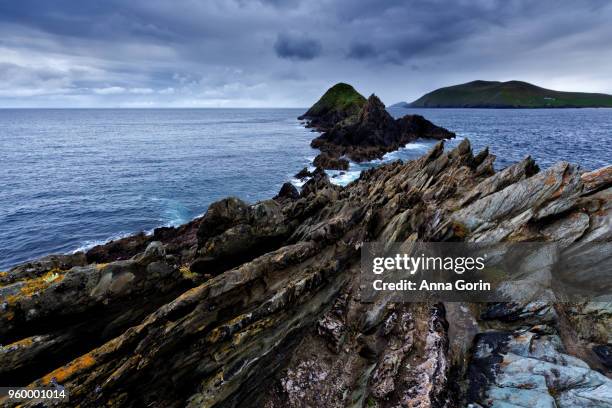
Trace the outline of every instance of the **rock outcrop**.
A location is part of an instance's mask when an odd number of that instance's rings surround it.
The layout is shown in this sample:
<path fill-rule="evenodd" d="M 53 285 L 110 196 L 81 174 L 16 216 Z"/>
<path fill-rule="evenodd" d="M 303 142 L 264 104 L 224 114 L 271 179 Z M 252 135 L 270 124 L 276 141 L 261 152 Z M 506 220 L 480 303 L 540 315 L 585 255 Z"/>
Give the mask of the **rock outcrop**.
<path fill-rule="evenodd" d="M 346 158 L 339 157 L 336 155 L 331 155 L 327 152 L 323 152 L 316 156 L 313 161 L 313 165 L 320 168 L 334 170 L 347 170 L 349 167 L 349 162 Z"/>
<path fill-rule="evenodd" d="M 530 157 L 496 174 L 492 168 L 493 157 L 487 150 L 475 156 L 467 140 L 446 153 L 442 142 L 417 161 L 390 163 L 363 173 L 359 179 L 344 188 L 332 185 L 323 171 L 316 171 L 298 195 L 288 189 L 276 198 L 251 205 L 231 197 L 211 205 L 206 215 L 182 227 L 159 230 L 134 245 L 113 244 L 113 251 L 96 250 L 107 263 L 91 263 L 83 254 L 20 266 L 0 275 L 0 384 L 67 387 L 71 406 L 160 407 L 306 407 L 460 407 L 603 407 L 612 406 L 612 381 L 610 377 L 610 305 L 600 302 L 554 304 L 549 302 L 485 304 L 451 303 L 394 303 L 382 295 L 369 303 L 362 302 L 359 278 L 361 245 L 367 241 L 405 242 L 416 241 L 555 241 L 584 243 L 611 240 L 612 167 L 586 173 L 565 162 L 541 172 Z"/>
<path fill-rule="evenodd" d="M 395 120 L 387 111 L 384 105 L 377 96 L 371 95 L 358 114 L 337 122 L 334 126 L 312 141 L 311 146 L 320 149 L 326 157 L 339 158 L 345 156 L 352 160 L 359 162 L 381 158 L 384 154 L 398 149 L 410 142 L 420 138 L 426 138 L 440 140 L 454 138 L 455 134 L 430 122 L 421 116 L 417 115 L 407 115 Z M 320 164 L 325 168 L 335 168 L 325 166 L 325 162 Z M 327 159 L 327 163 L 335 163 Z"/>
<path fill-rule="evenodd" d="M 303 115 L 298 118 L 298 119 L 307 121 L 309 127 L 312 127 L 319 131 L 325 131 L 330 129 L 337 123 L 347 118 L 358 114 L 363 105 L 366 103 L 366 99 L 350 85 L 345 83 L 338 83 L 327 90 L 321 98 Z"/>

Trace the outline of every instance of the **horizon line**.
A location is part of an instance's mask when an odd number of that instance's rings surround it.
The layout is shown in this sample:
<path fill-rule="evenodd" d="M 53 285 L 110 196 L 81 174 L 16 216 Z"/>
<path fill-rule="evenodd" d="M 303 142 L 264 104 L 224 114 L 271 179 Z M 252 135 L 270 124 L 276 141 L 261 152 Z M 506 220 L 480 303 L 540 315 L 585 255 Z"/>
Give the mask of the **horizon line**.
<path fill-rule="evenodd" d="M 223 107 L 68 107 L 0 107 L 0 110 L 21 110 L 51 109 L 62 110 L 79 109 L 96 110 L 94 109 L 103 110 L 105 109 L 112 110 L 124 109 L 129 110 L 144 110 L 167 109 L 174 109 L 178 110 L 187 109 L 254 109 L 308 109 L 308 107 L 259 107 L 243 107 L 239 106 Z"/>

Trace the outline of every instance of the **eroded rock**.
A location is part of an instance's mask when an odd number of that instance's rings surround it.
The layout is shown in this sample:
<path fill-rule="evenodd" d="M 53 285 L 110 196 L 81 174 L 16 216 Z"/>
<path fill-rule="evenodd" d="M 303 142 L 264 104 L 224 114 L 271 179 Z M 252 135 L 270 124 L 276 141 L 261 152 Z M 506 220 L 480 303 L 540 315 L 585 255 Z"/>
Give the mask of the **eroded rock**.
<path fill-rule="evenodd" d="M 579 244 L 610 239 L 610 181 L 605 170 L 583 173 L 575 166 L 563 162 L 539 173 L 530 159 L 492 175 L 492 155 L 486 150 L 474 156 L 467 140 L 453 150 L 445 153 L 442 142 L 417 161 L 389 163 L 365 172 L 345 189 L 331 184 L 323 171 L 316 171 L 297 197 L 293 191 L 287 197 L 250 204 L 231 198 L 212 204 L 205 216 L 184 226 L 156 231 L 152 236 L 131 239 L 95 251 L 111 258 L 109 263 L 87 263 L 77 256 L 72 264 L 17 268 L 2 276 L 0 291 L 0 375 L 22 385 L 43 386 L 58 383 L 70 390 L 70 404 L 84 406 L 141 406 L 392 407 L 519 406 L 610 407 L 609 308 L 604 301 L 556 305 L 544 300 L 490 305 L 466 304 L 448 314 L 445 304 L 395 304 L 383 296 L 370 303 L 362 302 L 359 283 L 361 246 L 367 241 L 522 241 L 545 240 Z M 461 314 L 465 322 L 448 322 Z M 461 348 L 456 339 L 471 343 Z"/>

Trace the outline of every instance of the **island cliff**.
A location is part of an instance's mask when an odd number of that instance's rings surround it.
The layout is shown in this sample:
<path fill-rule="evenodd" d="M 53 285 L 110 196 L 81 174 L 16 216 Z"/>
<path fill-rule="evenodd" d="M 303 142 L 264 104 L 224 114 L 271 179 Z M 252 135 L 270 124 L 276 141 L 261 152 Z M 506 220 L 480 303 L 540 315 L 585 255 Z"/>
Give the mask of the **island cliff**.
<path fill-rule="evenodd" d="M 391 163 L 365 172 L 347 187 L 333 186 L 320 170 L 298 191 L 287 183 L 274 199 L 251 204 L 232 197 L 212 204 L 205 215 L 181 227 L 157 229 L 154 234 L 129 237 L 79 254 L 52 256 L 16 267 L 0 275 L 0 384 L 44 386 L 62 385 L 70 391 L 70 406 L 157 407 L 349 407 L 437 407 L 482 406 L 603 407 L 612 405 L 610 329 L 612 322 L 610 302 L 556 303 L 543 301 L 484 304 L 429 303 L 394 303 L 383 297 L 364 304 L 360 296 L 360 248 L 364 242 L 459 241 L 513 242 L 532 241 L 594 242 L 611 240 L 612 166 L 587 173 L 564 161 L 542 172 L 530 157 L 501 171 L 493 171 L 494 156 L 487 150 L 474 155 L 468 140 L 446 153 L 441 142 L 417 161 Z M 585 276 L 576 270 L 576 279 L 599 279 L 596 275 Z"/>

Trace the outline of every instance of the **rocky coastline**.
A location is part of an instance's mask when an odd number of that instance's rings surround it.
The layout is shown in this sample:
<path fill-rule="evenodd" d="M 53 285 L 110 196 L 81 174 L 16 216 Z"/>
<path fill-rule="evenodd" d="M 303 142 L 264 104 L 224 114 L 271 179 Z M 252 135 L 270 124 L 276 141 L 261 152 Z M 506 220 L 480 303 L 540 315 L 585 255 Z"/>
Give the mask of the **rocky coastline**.
<path fill-rule="evenodd" d="M 178 228 L 159 228 L 151 235 L 137 235 L 93 248 L 86 253 L 51 256 L 0 272 L 0 383 L 21 386 L 64 386 L 70 391 L 70 406 L 252 407 L 460 407 L 601 407 L 612 406 L 612 307 L 610 302 L 559 303 L 541 301 L 487 304 L 453 303 L 394 303 L 383 297 L 372 303 L 360 302 L 360 249 L 364 242 L 458 241 L 515 242 L 536 241 L 591 242 L 611 240 L 612 166 L 589 172 L 563 161 L 542 172 L 530 157 L 496 173 L 493 167 L 495 156 L 486 150 L 474 155 L 467 139 L 453 150 L 445 152 L 442 141 L 417 161 L 391 163 L 367 171 L 346 187 L 333 186 L 323 171 L 315 171 L 300 191 L 287 182 L 275 198 L 251 204 L 230 197 L 212 204 L 204 216 Z M 350 157 L 374 157 L 359 150 L 341 150 Z M 326 142 L 344 137 L 332 132 Z M 371 96 L 370 107 L 381 107 Z"/>

